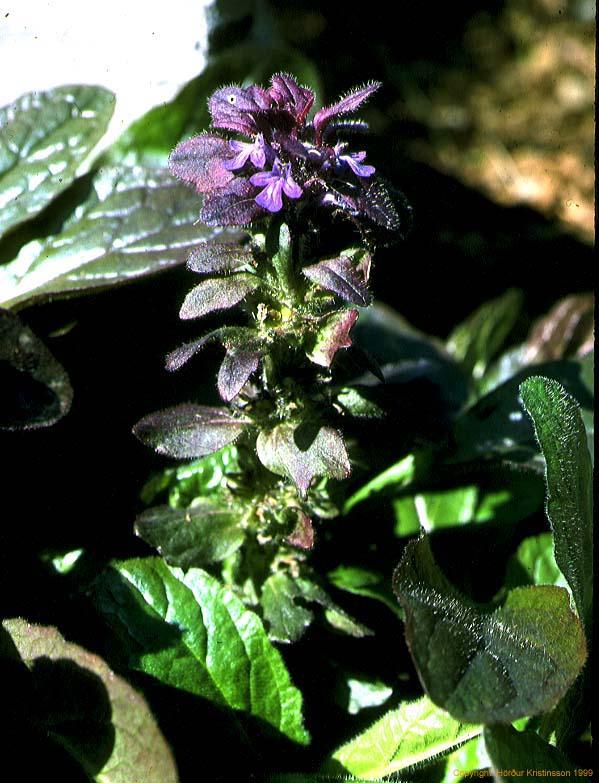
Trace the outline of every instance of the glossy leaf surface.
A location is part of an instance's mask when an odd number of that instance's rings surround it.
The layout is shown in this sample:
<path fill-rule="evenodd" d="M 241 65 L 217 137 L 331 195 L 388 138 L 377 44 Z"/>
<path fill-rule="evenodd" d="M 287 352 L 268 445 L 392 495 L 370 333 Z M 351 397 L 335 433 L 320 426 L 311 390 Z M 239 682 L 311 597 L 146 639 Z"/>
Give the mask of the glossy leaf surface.
<path fill-rule="evenodd" d="M 199 241 L 214 236 L 214 230 L 196 224 L 198 207 L 196 197 L 164 172 L 133 168 L 103 168 L 94 178 L 87 198 L 66 222 L 60 234 L 31 242 L 24 246 L 15 260 L 0 269 L 0 303 L 11 306 L 44 298 L 71 295 L 79 291 L 110 287 L 184 263 L 189 252 Z"/>
<path fill-rule="evenodd" d="M 293 685 L 279 652 L 272 646 L 256 614 L 246 609 L 238 598 L 210 575 L 199 569 L 191 569 L 185 574 L 169 567 L 159 558 L 118 562 L 100 577 L 96 587 L 97 606 L 120 636 L 129 652 L 131 665 L 167 684 L 236 710 L 241 710 L 265 721 L 296 742 L 307 743 L 309 738 L 303 724 L 301 694 Z"/>
<path fill-rule="evenodd" d="M 105 132 L 114 109 L 115 99 L 113 93 L 99 86 L 82 86 L 74 85 L 61 87 L 44 92 L 34 92 L 23 95 L 14 103 L 0 109 L 0 237 L 10 229 L 35 216 L 72 183 L 78 169 Z"/>

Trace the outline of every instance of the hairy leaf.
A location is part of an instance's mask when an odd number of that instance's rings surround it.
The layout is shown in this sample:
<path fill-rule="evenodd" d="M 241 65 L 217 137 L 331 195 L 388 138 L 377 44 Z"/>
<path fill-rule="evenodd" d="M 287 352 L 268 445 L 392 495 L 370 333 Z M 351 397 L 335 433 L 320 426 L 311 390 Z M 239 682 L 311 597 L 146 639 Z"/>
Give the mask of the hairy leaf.
<path fill-rule="evenodd" d="M 44 92 L 35 92 L 23 95 L 13 104 L 0 108 L 0 236 L 10 229 L 35 216 L 72 183 L 79 167 L 89 155 L 106 130 L 114 109 L 115 99 L 114 94 L 100 86 L 63 86 Z"/>
<path fill-rule="evenodd" d="M 224 186 L 233 179 L 234 173 L 223 167 L 223 161 L 233 156 L 230 149 L 228 141 L 220 136 L 208 134 L 201 134 L 179 143 L 171 153 L 168 164 L 171 174 L 185 182 L 194 185 L 198 192 L 205 193 Z"/>
<path fill-rule="evenodd" d="M 214 341 L 219 342 L 227 348 L 252 344 L 256 344 L 256 331 L 250 328 L 242 327 L 227 326 L 212 331 L 198 339 L 184 344 L 168 354 L 165 361 L 165 366 L 168 371 L 176 371 L 188 361 L 206 345 Z"/>
<path fill-rule="evenodd" d="M 334 293 L 345 301 L 361 306 L 369 306 L 371 299 L 371 295 L 363 278 L 357 270 L 349 257 L 343 256 L 337 258 L 325 259 L 302 270 L 304 275 L 313 282 Z"/>
<path fill-rule="evenodd" d="M 263 429 L 258 436 L 256 446 L 259 458 L 266 468 L 277 474 L 290 478 L 296 485 L 301 495 L 305 495 L 314 476 L 326 476 L 339 479 L 346 478 L 350 472 L 349 460 L 342 437 L 337 431 L 329 427 L 320 427 L 314 437 L 304 442 L 300 435 L 301 426 L 290 424 L 282 424 L 269 431 Z"/>
<path fill-rule="evenodd" d="M 240 302 L 251 292 L 260 286 L 260 279 L 249 273 L 239 273 L 227 277 L 217 278 L 211 278 L 203 281 L 193 288 L 186 296 L 180 311 L 180 318 L 185 319 L 198 318 L 218 310 L 231 308 Z"/>
<path fill-rule="evenodd" d="M 255 372 L 258 367 L 260 359 L 260 353 L 256 351 L 246 350 L 238 348 L 231 348 L 227 352 L 220 367 L 217 380 L 217 385 L 219 393 L 223 400 L 228 401 L 232 400 L 241 390 L 251 375 Z"/>
<path fill-rule="evenodd" d="M 247 420 L 234 416 L 225 408 L 187 404 L 183 404 L 150 414 L 140 420 L 133 429 L 134 434 L 145 444 L 153 448 L 158 453 L 177 458 L 194 458 L 211 454 L 237 439 L 247 424 Z"/>
<path fill-rule="evenodd" d="M 554 536 L 555 559 L 571 588 L 577 609 L 588 633 L 591 629 L 593 577 L 593 519 L 592 468 L 586 441 L 586 435 L 578 404 L 556 381 L 541 377 L 532 377 L 521 383 L 520 392 L 524 406 L 534 422 L 536 436 L 544 456 L 546 465 L 547 500 L 546 507 Z"/>
<path fill-rule="evenodd" d="M 556 777 L 576 777 L 575 768 L 571 763 L 559 750 L 548 743 L 537 734 L 531 731 L 519 732 L 511 726 L 493 725 L 484 728 L 484 740 L 487 752 L 491 761 L 495 782 L 500 783 L 517 783 L 523 779 L 551 780 Z M 559 772 L 568 773 L 560 776 Z M 522 774 L 526 770 L 526 777 Z M 542 771 L 547 771 L 546 776 Z"/>
<path fill-rule="evenodd" d="M 565 693 L 580 673 L 586 657 L 586 646 L 582 626 L 570 608 L 567 590 L 551 586 L 516 588 L 509 593 L 502 607 L 496 609 L 475 604 L 459 594 L 436 566 L 426 537 L 407 545 L 401 562 L 394 575 L 394 589 L 406 613 L 406 638 L 421 679 L 430 698 L 459 720 L 477 723 L 509 722 L 523 716 L 542 713 L 554 706 Z"/>
<path fill-rule="evenodd" d="M 344 310 L 320 319 L 316 332 L 309 341 L 307 353 L 308 358 L 316 364 L 325 367 L 330 366 L 338 350 L 349 347 L 353 344 L 349 334 L 358 317 L 358 310 Z"/>
<path fill-rule="evenodd" d="M 458 722 L 442 709 L 435 706 L 428 698 L 424 697 L 414 702 L 405 702 L 398 708 L 387 713 L 364 732 L 334 752 L 332 758 L 347 771 L 366 780 L 372 780 L 416 767 L 447 753 L 481 733 L 482 727 Z"/>
<path fill-rule="evenodd" d="M 0 270 L 0 301 L 11 307 L 42 298 L 72 295 L 78 291 L 110 287 L 184 263 L 190 249 L 197 247 L 198 241 L 214 236 L 214 230 L 197 225 L 197 197 L 164 172 L 133 167 L 129 168 L 103 168 L 94 178 L 91 191 L 85 202 L 79 206 L 58 235 L 31 242 L 24 246 L 15 260 Z"/>
<path fill-rule="evenodd" d="M 65 640 L 55 628 L 34 625 L 20 619 L 3 621 L 3 627 L 9 634 L 22 660 L 29 670 L 33 692 L 35 696 L 34 715 L 40 730 L 70 754 L 89 778 L 100 783 L 129 783 L 142 779 L 148 783 L 177 783 L 178 777 L 174 761 L 167 744 L 151 714 L 148 704 L 123 678 L 116 675 L 101 658 Z"/>
<path fill-rule="evenodd" d="M 156 548 L 169 565 L 177 566 L 185 570 L 223 560 L 242 546 L 245 534 L 240 524 L 241 518 L 241 510 L 208 498 L 199 497 L 188 509 L 175 509 L 167 505 L 148 509 L 136 519 L 135 532 L 150 545 Z"/>
<path fill-rule="evenodd" d="M 213 242 L 207 242 L 192 251 L 188 258 L 187 266 L 191 271 L 201 274 L 222 274 L 234 272 L 242 268 L 251 269 L 253 265 L 253 256 L 250 250 L 235 243 Z"/>
<path fill-rule="evenodd" d="M 0 429 L 14 430 L 39 428 L 51 425 L 67 413 L 70 408 L 73 393 L 67 374 L 43 343 L 15 314 L 0 308 Z"/>
<path fill-rule="evenodd" d="M 309 737 L 303 725 L 301 694 L 293 685 L 279 653 L 270 643 L 257 615 L 246 609 L 233 592 L 221 586 L 216 579 L 200 569 L 191 569 L 186 573 L 170 568 L 159 558 L 119 562 L 101 576 L 96 586 L 96 598 L 99 608 L 124 641 L 130 654 L 130 664 L 166 684 L 192 693 L 219 704 L 248 713 L 265 721 L 296 742 L 307 744 Z"/>

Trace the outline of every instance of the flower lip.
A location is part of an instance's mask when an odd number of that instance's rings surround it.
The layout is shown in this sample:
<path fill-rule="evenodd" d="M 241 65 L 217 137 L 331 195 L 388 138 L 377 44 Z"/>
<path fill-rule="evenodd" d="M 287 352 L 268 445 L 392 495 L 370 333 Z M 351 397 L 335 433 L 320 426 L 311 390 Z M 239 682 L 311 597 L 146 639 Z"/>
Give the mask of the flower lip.
<path fill-rule="evenodd" d="M 254 174 L 250 179 L 250 184 L 264 188 L 254 199 L 257 204 L 270 212 L 277 212 L 281 210 L 283 205 L 282 194 L 284 193 L 289 198 L 295 199 L 300 198 L 303 192 L 302 188 L 296 183 L 291 174 L 291 163 L 282 164 L 280 160 L 276 157 L 271 171 L 264 171 Z"/>
<path fill-rule="evenodd" d="M 260 132 L 253 142 L 242 142 L 235 140 L 229 141 L 229 146 L 232 151 L 237 153 L 234 158 L 228 160 L 223 163 L 224 168 L 229 171 L 234 171 L 242 168 L 249 160 L 256 168 L 261 169 L 265 167 L 267 159 L 267 154 L 270 150 L 266 144 L 263 136 Z"/>

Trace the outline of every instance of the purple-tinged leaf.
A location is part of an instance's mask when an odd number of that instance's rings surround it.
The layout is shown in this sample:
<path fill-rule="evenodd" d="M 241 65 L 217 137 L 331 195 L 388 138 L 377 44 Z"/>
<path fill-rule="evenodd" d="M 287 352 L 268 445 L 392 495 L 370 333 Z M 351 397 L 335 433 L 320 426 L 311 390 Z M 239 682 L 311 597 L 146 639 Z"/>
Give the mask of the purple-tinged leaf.
<path fill-rule="evenodd" d="M 258 191 L 249 181 L 241 177 L 237 177 L 222 188 L 207 195 L 200 213 L 200 220 L 208 226 L 246 226 L 266 213 L 255 201 L 254 197 Z"/>
<path fill-rule="evenodd" d="M 233 307 L 246 297 L 250 293 L 259 287 L 261 282 L 259 278 L 249 273 L 241 273 L 221 278 L 211 278 L 203 281 L 193 288 L 186 296 L 180 311 L 180 319 L 189 319 L 202 317 L 212 312 Z"/>
<path fill-rule="evenodd" d="M 327 290 L 331 291 L 344 300 L 360 306 L 366 306 L 370 304 L 372 298 L 360 272 L 356 270 L 349 257 L 341 256 L 341 257 L 323 260 L 313 265 L 304 268 L 303 273 L 309 279 Z"/>
<path fill-rule="evenodd" d="M 187 266 L 191 271 L 201 274 L 219 274 L 232 272 L 242 267 L 251 267 L 253 262 L 253 255 L 249 249 L 238 245 L 215 242 L 207 242 L 192 251 L 188 258 Z"/>
<path fill-rule="evenodd" d="M 20 696 L 27 694 L 22 707 L 37 732 L 54 742 L 71 757 L 73 773 L 68 775 L 68 779 L 101 781 L 105 783 L 131 783 L 138 780 L 147 783 L 175 783 L 179 780 L 174 759 L 145 699 L 124 679 L 111 670 L 103 659 L 79 646 L 65 640 L 56 628 L 31 624 L 21 618 L 4 620 L 0 632 L 10 638 L 13 654 L 20 659 L 18 665 L 29 668 L 29 687 L 22 690 Z M 9 776 L 21 780 L 42 780 L 39 776 L 31 777 L 27 773 L 31 768 L 27 760 L 19 759 L 19 774 Z M 11 700 L 11 681 L 3 680 L 3 698 Z M 34 759 L 33 766 L 41 768 Z M 22 683 L 20 676 L 15 682 Z"/>
<path fill-rule="evenodd" d="M 251 375 L 257 369 L 260 358 L 260 353 L 255 351 L 232 348 L 227 351 L 219 370 L 217 382 L 217 387 L 220 395 L 223 400 L 228 402 L 237 396 Z"/>
<path fill-rule="evenodd" d="M 133 429 L 133 433 L 145 444 L 153 448 L 157 453 L 181 459 L 191 459 L 208 455 L 218 450 L 237 439 L 249 422 L 245 419 L 233 416 L 229 411 L 223 408 L 190 404 L 183 404 L 147 415 L 138 422 Z"/>
<path fill-rule="evenodd" d="M 290 112 L 298 124 L 302 124 L 307 116 L 314 102 L 314 94 L 310 89 L 300 87 L 297 83 L 294 78 L 286 74 L 275 74 L 271 79 L 271 86 L 268 91 L 270 96 L 280 108 L 284 109 Z"/>
<path fill-rule="evenodd" d="M 212 341 L 218 341 L 227 348 L 238 345 L 246 345 L 256 339 L 256 331 L 250 328 L 230 326 L 214 330 L 196 340 L 184 344 L 168 354 L 165 361 L 165 366 L 168 371 L 176 371 L 206 345 Z"/>
<path fill-rule="evenodd" d="M 207 193 L 222 188 L 233 179 L 234 174 L 226 169 L 223 164 L 233 156 L 228 141 L 218 136 L 207 134 L 202 134 L 179 143 L 171 153 L 168 164 L 171 174 L 185 182 L 194 185 L 197 191 L 201 193 Z"/>
<path fill-rule="evenodd" d="M 555 304 L 548 313 L 536 322 L 528 335 L 524 348 L 523 362 L 527 364 L 556 360 L 573 356 L 582 356 L 591 351 L 594 344 L 594 296 L 591 292 L 568 295 Z"/>
<path fill-rule="evenodd" d="M 356 199 L 356 204 L 359 212 L 367 216 L 372 222 L 388 231 L 398 233 L 403 237 L 408 234 L 412 223 L 411 208 L 402 194 L 389 186 L 379 178 L 370 178 L 361 190 Z"/>
<path fill-rule="evenodd" d="M 253 115 L 267 109 L 269 104 L 262 89 L 242 88 L 236 85 L 230 85 L 215 91 L 209 99 L 208 105 L 213 127 L 227 130 L 236 131 L 246 135 L 252 135 L 256 132 L 257 126 Z"/>
<path fill-rule="evenodd" d="M 315 535 L 311 519 L 306 513 L 298 509 L 297 514 L 297 524 L 290 536 L 286 537 L 286 543 L 294 547 L 309 551 L 313 548 Z"/>
<path fill-rule="evenodd" d="M 295 483 L 301 496 L 305 495 L 314 477 L 324 476 L 340 479 L 346 478 L 350 472 L 350 464 L 343 440 L 339 432 L 330 427 L 321 427 L 309 445 L 302 449 L 297 444 L 299 425 L 282 424 L 269 431 L 265 430 L 261 431 L 256 442 L 258 457 L 265 467 L 275 473 L 289 478 Z"/>
<path fill-rule="evenodd" d="M 320 321 L 316 334 L 312 336 L 307 355 L 312 362 L 323 367 L 330 367 L 337 351 L 352 346 L 352 341 L 349 334 L 358 317 L 358 310 L 345 310 L 323 317 Z"/>
<path fill-rule="evenodd" d="M 198 567 L 223 560 L 237 550 L 243 543 L 245 533 L 240 524 L 241 513 L 229 504 L 225 506 L 210 498 L 198 498 L 190 508 L 175 508 L 165 505 L 148 509 L 137 518 L 135 525 L 136 534 L 150 545 L 156 548 L 168 564 L 186 570 L 192 567 Z"/>
<path fill-rule="evenodd" d="M 323 131 L 332 118 L 354 112 L 377 90 L 381 87 L 381 82 L 373 82 L 363 87 L 355 89 L 350 92 L 339 101 L 331 106 L 322 108 L 316 113 L 313 123 L 315 131 L 315 139 L 317 144 L 321 143 Z"/>

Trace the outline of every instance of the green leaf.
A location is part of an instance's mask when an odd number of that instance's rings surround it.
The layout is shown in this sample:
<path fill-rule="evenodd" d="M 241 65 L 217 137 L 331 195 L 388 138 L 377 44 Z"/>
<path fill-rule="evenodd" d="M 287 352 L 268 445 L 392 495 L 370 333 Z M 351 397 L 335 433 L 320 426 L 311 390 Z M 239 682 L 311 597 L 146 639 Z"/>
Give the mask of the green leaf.
<path fill-rule="evenodd" d="M 357 567 L 341 565 L 326 575 L 329 581 L 337 588 L 353 594 L 377 600 L 384 604 L 397 616 L 403 619 L 403 612 L 396 601 L 389 584 L 382 574 L 369 570 Z"/>
<path fill-rule="evenodd" d="M 336 402 L 349 414 L 357 418 L 383 418 L 385 414 L 383 408 L 373 400 L 369 398 L 371 390 L 370 387 L 358 387 L 354 386 L 342 388 L 336 395 Z"/>
<path fill-rule="evenodd" d="M 342 437 L 336 429 L 324 426 L 318 428 L 316 433 L 312 427 L 305 427 L 301 424 L 293 424 L 283 423 L 270 430 L 262 430 L 257 437 L 256 448 L 259 458 L 263 465 L 274 473 L 287 477 L 295 483 L 301 495 L 305 495 L 314 477 L 324 476 L 340 479 L 346 478 L 350 472 L 350 463 Z"/>
<path fill-rule="evenodd" d="M 347 705 L 348 713 L 353 715 L 357 714 L 362 710 L 369 707 L 379 706 L 386 702 L 393 693 L 393 689 L 381 681 L 374 681 L 355 678 L 348 678 L 347 685 L 349 690 L 348 707 Z"/>
<path fill-rule="evenodd" d="M 528 584 L 547 585 L 555 585 L 569 589 L 569 585 L 556 563 L 553 548 L 553 535 L 547 532 L 525 539 L 519 546 L 515 554 L 507 564 L 505 585 L 509 588 Z"/>
<path fill-rule="evenodd" d="M 491 520 L 500 521 L 517 521 L 530 515 L 542 507 L 543 493 L 542 482 L 533 474 L 514 474 L 507 477 L 502 476 L 500 486 L 484 486 L 468 485 L 439 490 L 435 490 L 397 498 L 392 501 L 396 521 L 395 534 L 400 537 L 414 535 L 423 530 L 427 532 L 466 524 L 483 523 Z"/>
<path fill-rule="evenodd" d="M 91 191 L 85 202 L 79 206 L 58 235 L 31 242 L 24 246 L 15 260 L 0 269 L 0 303 L 9 308 L 43 298 L 71 295 L 82 290 L 106 288 L 183 263 L 192 248 L 213 235 L 216 231 L 196 224 L 200 204 L 196 194 L 179 184 L 166 173 L 135 168 L 103 168 L 93 181 Z"/>
<path fill-rule="evenodd" d="M 123 679 L 112 672 L 101 658 L 65 640 L 55 628 L 33 625 L 20 618 L 3 621 L 3 627 L 9 634 L 20 657 L 30 671 L 30 679 L 35 700 L 34 710 L 28 717 L 39 723 L 40 730 L 69 753 L 89 778 L 100 783 L 128 783 L 141 780 L 151 783 L 176 783 L 178 778 L 174 760 L 144 698 Z"/>
<path fill-rule="evenodd" d="M 509 725 L 495 725 L 484 728 L 484 739 L 487 752 L 491 761 L 496 783 L 518 783 L 523 780 L 534 780 L 551 781 L 558 777 L 576 777 L 575 768 L 559 750 L 549 744 L 534 732 L 528 731 L 519 732 Z M 569 774 L 559 775 L 560 772 Z"/>
<path fill-rule="evenodd" d="M 586 659 L 586 645 L 583 631 L 577 616 L 570 610 L 568 591 L 552 586 L 523 587 L 512 590 L 500 608 L 478 605 L 462 596 L 448 581 L 435 564 L 427 538 L 408 543 L 394 577 L 394 588 L 406 613 L 406 639 L 423 684 L 431 699 L 460 720 L 478 723 L 508 722 L 523 716 L 540 714 L 552 708 L 566 692 L 579 674 Z"/>
<path fill-rule="evenodd" d="M 272 640 L 280 642 L 292 642 L 298 640 L 313 620 L 315 614 L 304 605 L 314 603 L 324 607 L 326 618 L 332 626 L 343 632 L 356 637 L 363 637 L 372 633 L 369 629 L 354 620 L 338 606 L 323 589 L 307 578 L 292 578 L 283 572 L 277 572 L 269 577 L 264 583 L 260 600 L 263 610 L 264 618 L 269 627 L 269 636 Z"/>
<path fill-rule="evenodd" d="M 477 737 L 470 740 L 454 751 L 447 757 L 445 767 L 445 775 L 440 783 L 462 783 L 463 781 L 476 779 L 475 775 L 469 774 L 477 770 L 486 770 L 490 765 L 484 742 L 482 734 Z"/>
<path fill-rule="evenodd" d="M 15 103 L 0 109 L 0 236 L 37 214 L 72 183 L 80 166 L 105 132 L 114 109 L 115 96 L 100 86 L 63 86 L 44 92 L 34 92 L 21 96 Z"/>
<path fill-rule="evenodd" d="M 405 702 L 398 708 L 387 713 L 364 732 L 337 750 L 331 758 L 353 775 L 372 780 L 423 765 L 447 753 L 481 733 L 482 727 L 458 722 L 446 712 L 433 704 L 428 698 L 424 697 L 416 701 Z"/>
<path fill-rule="evenodd" d="M 576 606 L 589 637 L 592 619 L 593 558 L 592 552 L 593 510 L 592 485 L 592 467 L 586 441 L 586 435 L 578 404 L 556 381 L 541 377 L 531 377 L 521 384 L 520 391 L 524 407 L 534 422 L 535 432 L 546 463 L 547 502 L 546 508 L 554 536 L 555 559 L 571 588 Z"/>
<path fill-rule="evenodd" d="M 241 525 L 242 511 L 230 504 L 226 506 L 209 498 L 197 498 L 193 505 L 186 509 L 174 509 L 169 506 L 160 506 L 149 509 L 141 514 L 136 520 L 135 533 L 151 546 L 155 547 L 169 564 L 184 569 L 208 564 L 220 561 L 237 551 L 244 541 L 245 533 Z"/>
<path fill-rule="evenodd" d="M 238 452 L 236 447 L 231 444 L 214 453 L 189 463 L 173 468 L 168 468 L 152 477 L 143 488 L 140 494 L 142 502 L 147 505 L 152 504 L 161 493 L 168 492 L 168 504 L 173 508 L 187 508 L 195 498 L 218 494 L 225 485 L 225 476 L 239 471 Z"/>
<path fill-rule="evenodd" d="M 70 409 L 73 393 L 67 374 L 42 341 L 13 313 L 0 308 L 0 430 L 29 430 L 51 425 L 64 416 Z"/>
<path fill-rule="evenodd" d="M 419 455 L 410 454 L 372 479 L 350 496 L 344 505 L 343 511 L 345 515 L 357 505 L 383 492 L 391 490 L 398 491 L 409 486 L 415 479 Z"/>
<path fill-rule="evenodd" d="M 479 308 L 452 332 L 447 341 L 447 349 L 477 381 L 483 377 L 490 362 L 503 345 L 514 326 L 522 305 L 522 291 L 511 289 L 500 297 L 484 304 Z"/>
<path fill-rule="evenodd" d="M 293 685 L 280 655 L 270 642 L 258 617 L 246 608 L 232 592 L 220 585 L 216 579 L 200 569 L 191 569 L 185 574 L 168 566 L 158 558 L 118 562 L 98 579 L 96 597 L 99 608 L 123 640 L 130 654 L 130 665 L 167 684 L 236 710 L 244 711 L 269 723 L 291 739 L 306 744 L 310 738 L 302 724 L 302 695 Z"/>
<path fill-rule="evenodd" d="M 338 350 L 348 348 L 353 344 L 349 335 L 358 317 L 358 311 L 353 309 L 337 311 L 318 320 L 316 332 L 308 338 L 306 355 L 315 364 L 329 368 Z"/>

